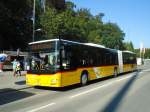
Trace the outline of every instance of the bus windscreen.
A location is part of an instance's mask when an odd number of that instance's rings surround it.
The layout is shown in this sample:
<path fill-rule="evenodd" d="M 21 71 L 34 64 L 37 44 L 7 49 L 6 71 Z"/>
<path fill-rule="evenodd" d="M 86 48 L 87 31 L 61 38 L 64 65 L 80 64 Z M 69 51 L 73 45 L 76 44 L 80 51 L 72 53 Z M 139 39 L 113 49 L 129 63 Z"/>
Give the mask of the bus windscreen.
<path fill-rule="evenodd" d="M 48 43 L 43 45 L 41 44 L 33 44 L 31 47 L 32 52 L 30 52 L 29 63 L 29 67 L 28 67 L 30 72 L 43 73 L 50 73 L 55 72 L 60 68 L 59 55 L 59 51 L 58 51 L 56 46 L 54 42 L 52 43 Z M 49 48 L 48 46 L 49 44 Z"/>

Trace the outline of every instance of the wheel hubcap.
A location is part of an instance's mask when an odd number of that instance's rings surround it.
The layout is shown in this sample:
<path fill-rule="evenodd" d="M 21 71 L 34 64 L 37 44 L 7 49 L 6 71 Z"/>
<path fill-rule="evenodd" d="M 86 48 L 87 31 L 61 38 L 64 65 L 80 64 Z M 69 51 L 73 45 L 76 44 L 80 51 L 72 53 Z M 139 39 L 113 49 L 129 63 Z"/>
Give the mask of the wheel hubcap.
<path fill-rule="evenodd" d="M 86 84 L 87 82 L 87 75 L 83 75 L 82 78 L 82 84 Z"/>

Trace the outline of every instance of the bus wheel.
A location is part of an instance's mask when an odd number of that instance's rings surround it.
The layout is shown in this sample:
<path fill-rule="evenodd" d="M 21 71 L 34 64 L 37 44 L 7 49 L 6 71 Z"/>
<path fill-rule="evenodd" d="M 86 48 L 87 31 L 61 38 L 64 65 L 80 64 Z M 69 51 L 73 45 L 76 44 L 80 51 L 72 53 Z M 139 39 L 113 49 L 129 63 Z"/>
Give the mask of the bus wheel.
<path fill-rule="evenodd" d="M 118 74 L 117 69 L 116 67 L 114 70 L 114 77 L 117 77 Z"/>
<path fill-rule="evenodd" d="M 88 75 L 85 73 L 84 72 L 81 76 L 81 77 L 80 81 L 82 86 L 86 85 L 88 81 Z"/>

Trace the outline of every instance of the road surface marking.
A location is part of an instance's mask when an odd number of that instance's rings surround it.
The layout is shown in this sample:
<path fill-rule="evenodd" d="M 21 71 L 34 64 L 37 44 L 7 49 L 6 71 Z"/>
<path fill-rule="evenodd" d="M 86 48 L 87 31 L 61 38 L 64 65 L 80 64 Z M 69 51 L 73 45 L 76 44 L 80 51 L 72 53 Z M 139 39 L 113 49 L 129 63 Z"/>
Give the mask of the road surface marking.
<path fill-rule="evenodd" d="M 126 79 L 133 77 L 133 75 L 128 75 L 130 76 L 127 76 L 123 78 L 115 80 L 117 82 L 119 82 Z"/>
<path fill-rule="evenodd" d="M 104 87 L 111 85 L 114 83 L 121 82 L 119 81 L 125 80 L 129 78 L 135 76 L 133 75 L 129 75 L 131 76 L 127 76 L 123 78 L 115 80 L 116 81 L 110 82 L 108 83 L 97 87 L 83 92 L 72 96 L 68 98 L 72 99 L 79 96 L 92 92 Z"/>
<path fill-rule="evenodd" d="M 35 112 L 48 107 L 56 104 L 57 103 L 52 103 L 45 105 L 38 108 L 33 109 L 26 112 Z"/>
<path fill-rule="evenodd" d="M 143 70 L 143 72 L 149 72 L 150 70 L 150 69 L 145 69 L 147 70 Z"/>
<path fill-rule="evenodd" d="M 70 97 L 71 99 L 85 94 L 92 92 L 99 89 L 107 86 L 112 84 L 113 83 L 115 82 L 110 82 L 108 83 L 95 88 L 91 89 L 87 91 L 85 91 L 81 93 L 74 95 Z"/>

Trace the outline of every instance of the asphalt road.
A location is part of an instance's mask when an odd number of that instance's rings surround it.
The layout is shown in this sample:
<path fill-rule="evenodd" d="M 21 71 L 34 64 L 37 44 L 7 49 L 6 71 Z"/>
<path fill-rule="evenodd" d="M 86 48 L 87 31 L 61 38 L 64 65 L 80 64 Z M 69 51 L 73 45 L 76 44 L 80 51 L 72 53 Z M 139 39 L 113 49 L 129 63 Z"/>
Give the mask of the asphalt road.
<path fill-rule="evenodd" d="M 98 81 L 91 82 L 89 85 L 83 87 L 79 87 L 78 85 L 73 86 L 62 89 L 50 88 L 28 88 L 20 90 L 11 91 L 6 93 L 0 94 L 0 112 L 149 112 L 150 108 L 150 96 L 149 98 L 150 92 L 150 62 L 147 61 L 145 65 L 141 67 L 139 71 L 126 74 L 120 76 L 115 78 L 110 78 Z"/>

